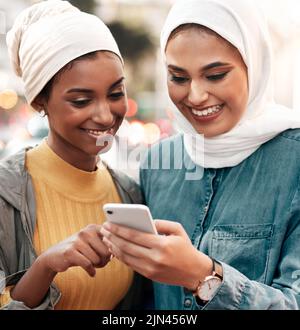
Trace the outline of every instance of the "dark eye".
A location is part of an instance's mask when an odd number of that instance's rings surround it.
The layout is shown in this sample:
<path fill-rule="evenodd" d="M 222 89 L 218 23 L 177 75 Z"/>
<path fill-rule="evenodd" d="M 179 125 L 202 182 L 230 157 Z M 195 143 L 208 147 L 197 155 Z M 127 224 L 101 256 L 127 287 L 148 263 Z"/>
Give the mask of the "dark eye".
<path fill-rule="evenodd" d="M 182 84 L 188 81 L 188 78 L 178 76 L 172 75 L 170 75 L 170 80 L 174 82 L 174 83 L 181 84 Z"/>
<path fill-rule="evenodd" d="M 225 72 L 225 73 L 218 74 L 206 76 L 207 79 L 211 81 L 215 81 L 223 79 L 228 73 L 229 72 Z"/>
<path fill-rule="evenodd" d="M 115 100 L 122 98 L 125 94 L 123 93 L 125 92 L 115 92 L 117 93 L 112 93 L 108 96 L 111 98 Z"/>
<path fill-rule="evenodd" d="M 91 100 L 89 99 L 80 99 L 76 100 L 70 101 L 71 104 L 76 107 L 81 108 L 88 105 L 89 104 Z"/>

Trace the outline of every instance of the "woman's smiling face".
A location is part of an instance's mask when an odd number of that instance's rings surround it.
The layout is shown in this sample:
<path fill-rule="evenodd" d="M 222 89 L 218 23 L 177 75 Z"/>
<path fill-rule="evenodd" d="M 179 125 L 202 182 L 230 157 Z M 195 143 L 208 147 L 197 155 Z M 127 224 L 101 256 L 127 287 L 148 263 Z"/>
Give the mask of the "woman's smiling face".
<path fill-rule="evenodd" d="M 85 157 L 95 157 L 106 145 L 99 142 L 99 138 L 108 138 L 115 134 L 121 124 L 127 110 L 127 99 L 124 81 L 123 65 L 117 55 L 109 52 L 100 51 L 96 53 L 94 57 L 74 61 L 71 66 L 62 72 L 54 82 L 48 99 L 45 106 L 48 116 L 50 131 L 49 139 L 53 148 L 59 155 L 68 153 L 73 155 L 74 160 L 67 160 L 76 165 L 76 157 L 81 160 Z"/>
<path fill-rule="evenodd" d="M 198 133 L 203 134 L 207 137 L 213 137 L 230 131 L 240 120 L 246 110 L 248 99 L 248 87 L 247 68 L 238 50 L 229 43 L 216 34 L 207 32 L 196 28 L 190 28 L 176 33 L 169 41 L 166 48 L 166 58 L 168 73 L 168 89 L 171 100 L 191 124 Z"/>

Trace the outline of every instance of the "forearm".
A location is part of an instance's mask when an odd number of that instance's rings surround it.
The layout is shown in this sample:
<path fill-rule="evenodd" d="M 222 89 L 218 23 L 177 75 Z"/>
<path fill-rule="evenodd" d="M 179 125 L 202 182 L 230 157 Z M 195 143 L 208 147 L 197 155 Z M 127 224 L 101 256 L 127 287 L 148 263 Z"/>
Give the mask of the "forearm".
<path fill-rule="evenodd" d="M 51 284 L 57 273 L 53 272 L 53 271 L 46 268 L 41 257 L 38 257 L 32 265 L 16 285 L 10 294 L 12 299 L 23 302 L 27 306 L 30 308 L 34 308 L 40 304 L 44 298 L 48 291 Z"/>

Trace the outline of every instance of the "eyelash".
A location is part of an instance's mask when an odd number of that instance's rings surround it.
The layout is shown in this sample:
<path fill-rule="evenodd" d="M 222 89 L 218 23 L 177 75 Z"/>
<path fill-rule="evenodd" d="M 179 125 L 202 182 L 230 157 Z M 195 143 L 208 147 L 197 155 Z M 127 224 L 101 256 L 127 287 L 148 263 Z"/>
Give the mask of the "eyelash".
<path fill-rule="evenodd" d="M 181 84 L 182 84 L 188 81 L 189 80 L 188 78 L 180 77 L 173 75 L 172 74 L 170 80 L 174 82 L 174 83 Z"/>
<path fill-rule="evenodd" d="M 117 93 L 113 93 L 108 96 L 114 100 L 117 100 L 121 98 L 125 95 L 124 92 L 115 92 Z"/>
<path fill-rule="evenodd" d="M 226 77 L 226 75 L 230 72 L 224 72 L 224 73 L 212 75 L 206 76 L 206 80 L 207 79 L 211 81 L 217 81 L 221 80 Z M 183 84 L 189 80 L 189 78 L 181 77 L 173 75 L 172 74 L 170 80 L 177 84 Z"/>
<path fill-rule="evenodd" d="M 92 100 L 88 99 L 84 99 L 80 100 L 74 100 L 70 102 L 72 105 L 78 108 L 82 108 L 89 104 L 89 102 Z"/>
<path fill-rule="evenodd" d="M 229 72 L 226 72 L 218 74 L 207 76 L 206 77 L 207 79 L 211 81 L 215 81 L 222 80 L 228 73 Z"/>
<path fill-rule="evenodd" d="M 74 100 L 69 102 L 74 106 L 78 108 L 82 108 L 88 105 L 91 101 L 91 99 L 84 99 L 80 100 Z M 113 93 L 109 95 L 109 99 L 110 98 L 114 101 L 115 101 L 121 98 L 125 95 L 123 92 L 116 92 L 118 93 Z"/>

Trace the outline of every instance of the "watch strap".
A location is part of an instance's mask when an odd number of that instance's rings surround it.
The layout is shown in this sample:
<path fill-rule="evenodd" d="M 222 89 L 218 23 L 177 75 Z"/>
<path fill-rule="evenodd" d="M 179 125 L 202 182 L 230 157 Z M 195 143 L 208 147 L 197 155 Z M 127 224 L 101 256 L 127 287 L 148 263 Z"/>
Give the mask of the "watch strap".
<path fill-rule="evenodd" d="M 222 281 L 223 279 L 223 273 L 221 264 L 215 260 L 215 259 L 211 257 L 213 263 L 212 272 L 212 276 L 215 276 L 221 279 Z"/>

